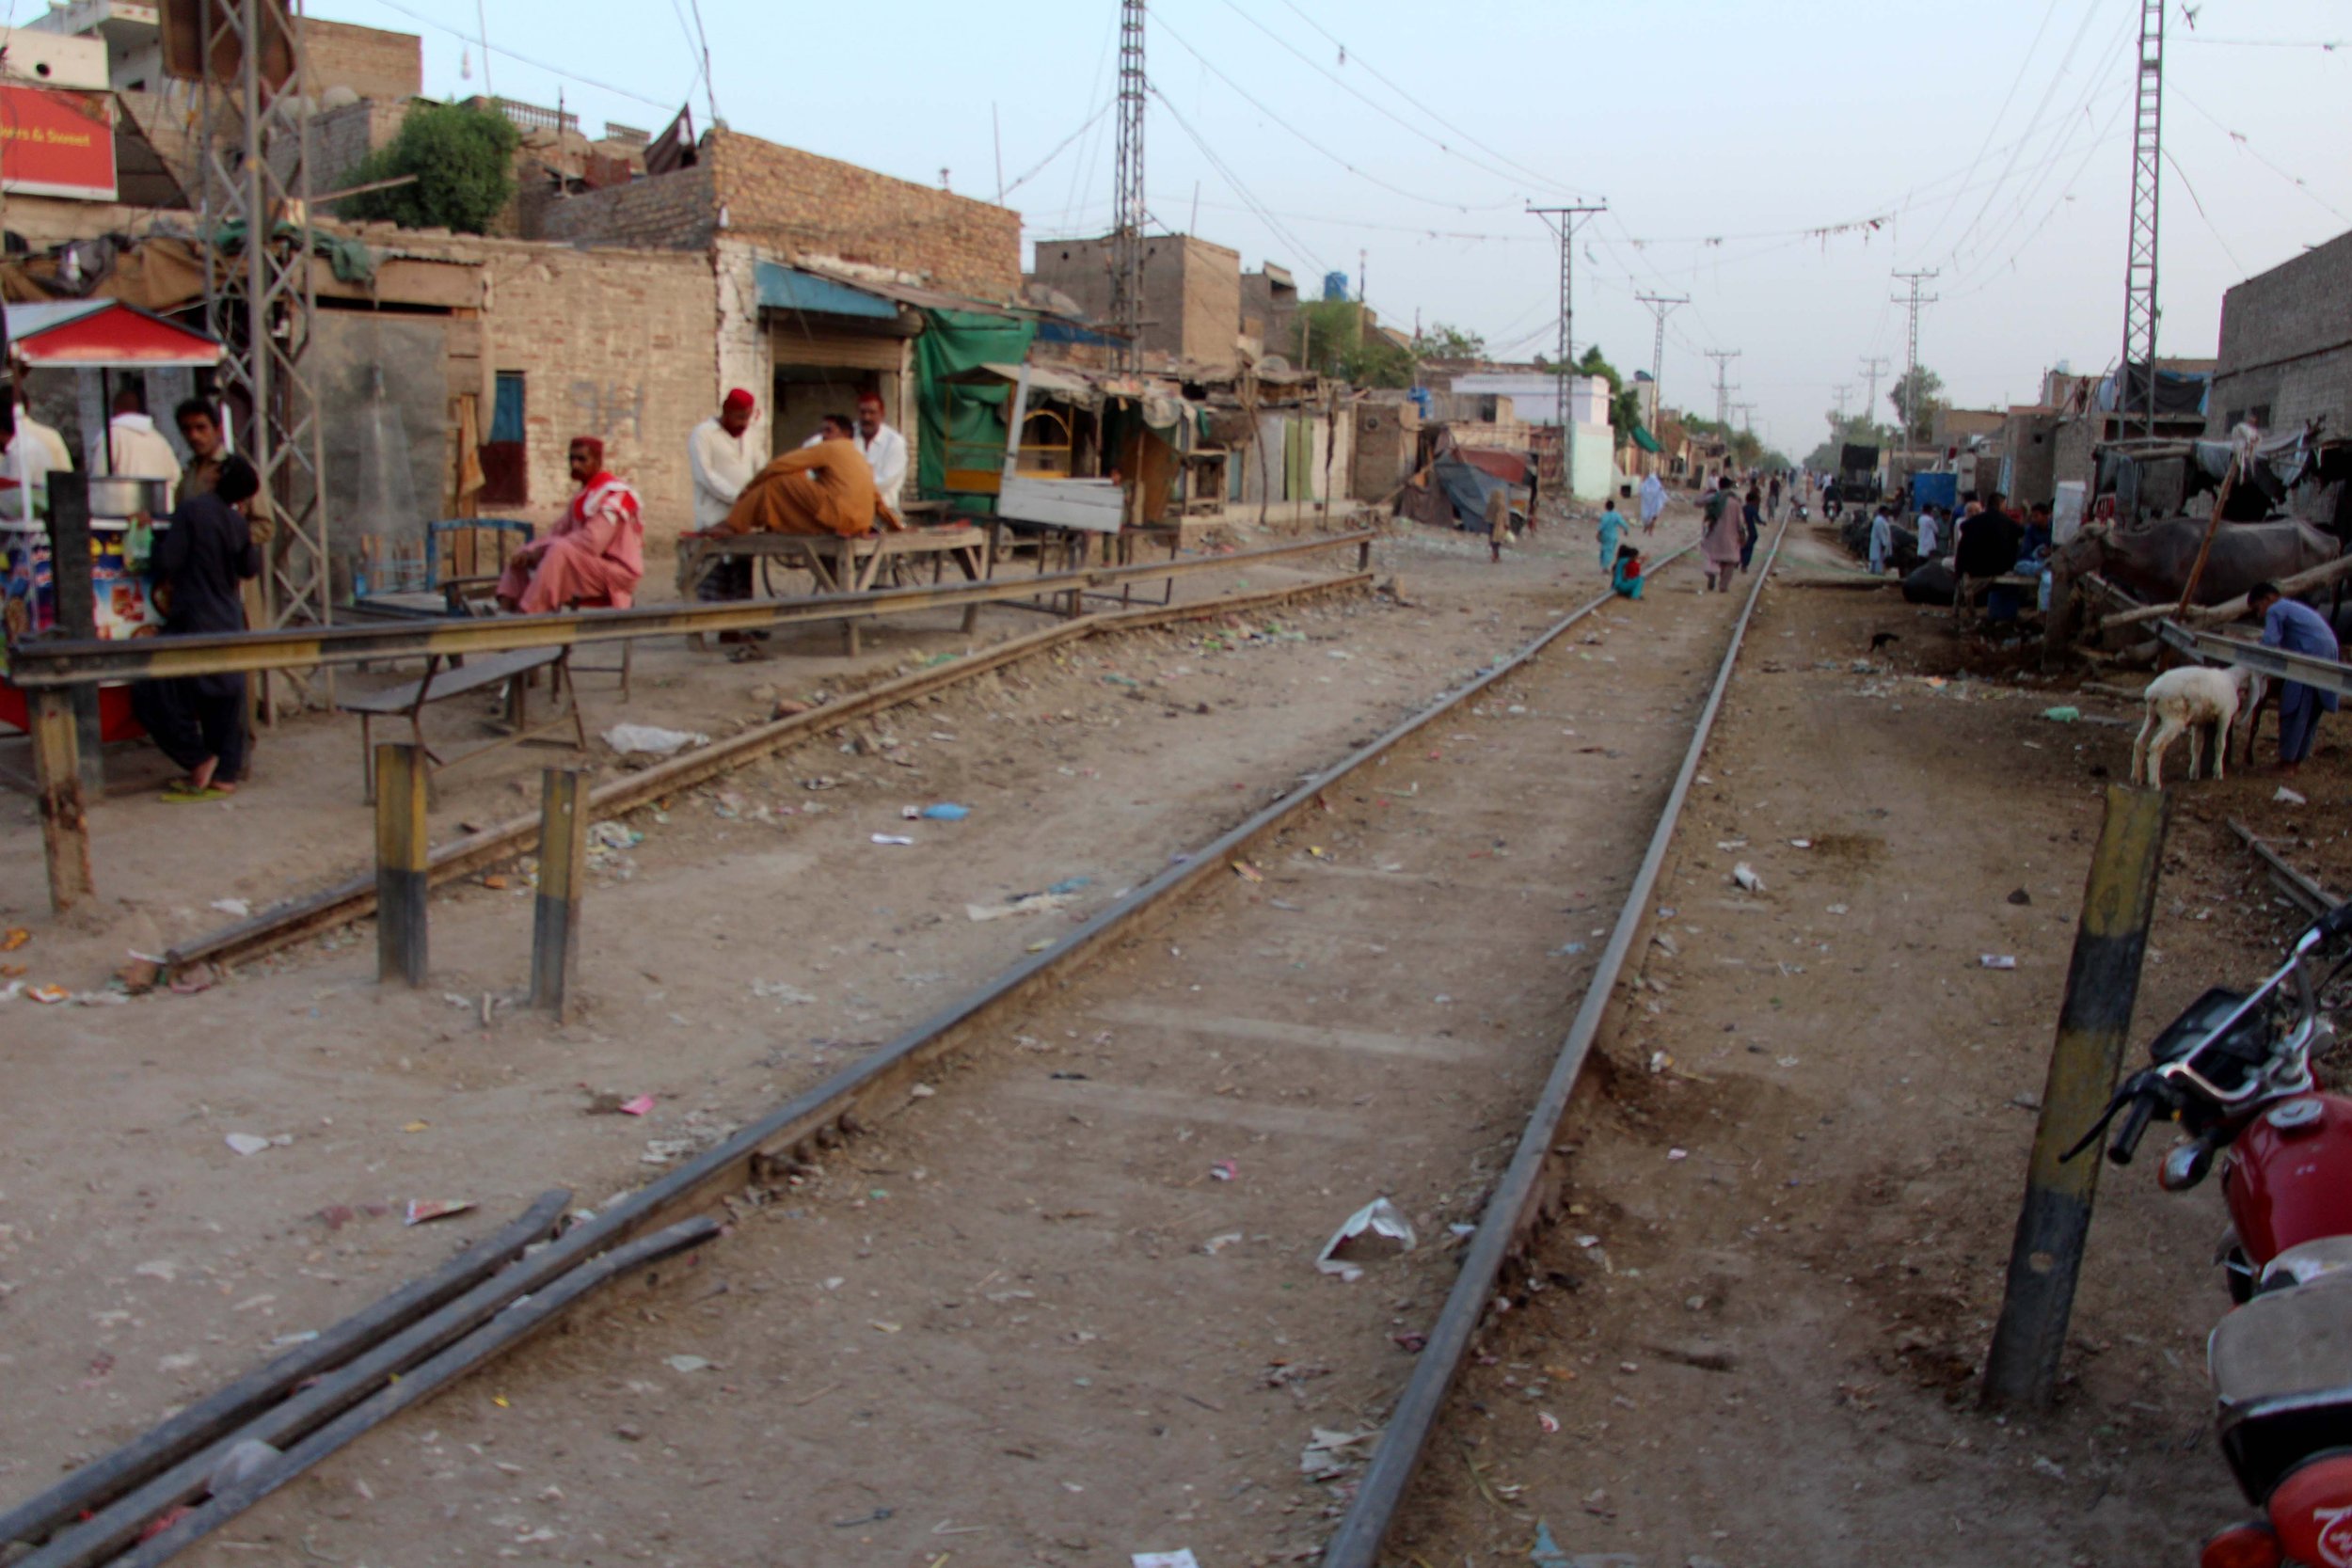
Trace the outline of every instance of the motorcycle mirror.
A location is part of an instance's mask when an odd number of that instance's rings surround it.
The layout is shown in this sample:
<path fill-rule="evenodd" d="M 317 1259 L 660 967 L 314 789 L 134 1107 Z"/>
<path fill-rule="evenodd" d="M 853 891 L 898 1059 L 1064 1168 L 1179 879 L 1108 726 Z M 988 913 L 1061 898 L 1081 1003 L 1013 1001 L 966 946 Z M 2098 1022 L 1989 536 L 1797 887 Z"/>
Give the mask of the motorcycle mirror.
<path fill-rule="evenodd" d="M 2186 1191 L 2200 1184 L 2209 1173 L 2214 1160 L 2215 1150 L 2211 1145 L 2201 1139 L 2174 1148 L 2167 1154 L 2160 1168 L 2159 1184 L 2165 1191 L 2174 1193 Z"/>

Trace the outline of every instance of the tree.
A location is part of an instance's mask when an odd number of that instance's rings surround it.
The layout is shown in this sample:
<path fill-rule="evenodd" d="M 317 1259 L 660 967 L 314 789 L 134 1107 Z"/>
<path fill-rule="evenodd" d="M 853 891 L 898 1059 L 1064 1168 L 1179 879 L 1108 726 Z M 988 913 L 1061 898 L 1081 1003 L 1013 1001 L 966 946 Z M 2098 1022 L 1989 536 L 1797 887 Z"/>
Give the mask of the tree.
<path fill-rule="evenodd" d="M 1299 367 L 1360 387 L 1404 388 L 1412 385 L 1414 357 L 1410 351 L 1382 331 L 1366 325 L 1364 309 L 1359 302 L 1343 299 L 1327 299 L 1300 305 L 1296 318 L 1297 339 L 1295 361 Z"/>
<path fill-rule="evenodd" d="M 362 220 L 388 221 L 408 228 L 445 228 L 458 232 L 482 233 L 512 198 L 516 186 L 512 159 L 519 143 L 519 130 L 503 115 L 457 104 L 413 103 L 393 140 L 349 169 L 344 182 L 354 186 L 414 175 L 411 183 L 346 198 L 342 204 L 349 215 Z"/>
<path fill-rule="evenodd" d="M 1422 358 L 1484 360 L 1486 356 L 1486 345 L 1483 336 L 1440 321 L 1433 324 L 1415 340 L 1415 355 Z"/>
<path fill-rule="evenodd" d="M 1830 436 L 1808 454 L 1805 466 L 1818 471 L 1836 472 L 1839 467 L 1842 447 L 1848 443 L 1884 449 L 1894 444 L 1898 435 L 1893 428 L 1878 425 L 1865 413 L 1840 418 L 1833 412 L 1826 416 L 1831 426 Z"/>
<path fill-rule="evenodd" d="M 1908 422 L 1911 445 L 1924 444 L 1931 438 L 1935 412 L 1949 406 L 1942 397 L 1944 386 L 1938 373 L 1921 366 L 1915 372 L 1906 372 L 1888 395 L 1898 418 L 1898 431 Z"/>
<path fill-rule="evenodd" d="M 1610 422 L 1624 440 L 1630 441 L 1632 429 L 1641 421 L 1641 401 L 1637 391 L 1606 358 L 1597 343 L 1589 346 L 1577 362 L 1577 372 L 1583 375 L 1604 377 L 1611 383 Z"/>

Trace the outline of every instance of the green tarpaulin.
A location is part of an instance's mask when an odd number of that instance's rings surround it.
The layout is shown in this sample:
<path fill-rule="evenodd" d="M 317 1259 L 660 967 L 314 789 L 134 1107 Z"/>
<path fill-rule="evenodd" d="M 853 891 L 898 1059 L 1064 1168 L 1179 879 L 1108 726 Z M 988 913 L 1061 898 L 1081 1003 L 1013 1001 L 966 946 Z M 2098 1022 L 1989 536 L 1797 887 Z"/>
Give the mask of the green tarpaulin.
<path fill-rule="evenodd" d="M 919 431 L 916 481 L 919 493 L 930 498 L 944 493 L 949 446 L 989 446 L 1001 454 L 1005 439 L 1006 406 L 1011 390 L 1009 387 L 959 386 L 953 399 L 955 429 L 949 430 L 947 377 L 985 364 L 1018 364 L 1025 361 L 1036 333 L 1035 321 L 983 312 L 927 308 L 924 332 L 914 341 Z"/>
<path fill-rule="evenodd" d="M 1631 435 L 1634 444 L 1641 450 L 1648 452 L 1657 453 L 1662 451 L 1661 445 L 1644 425 L 1637 421 L 1631 426 Z"/>

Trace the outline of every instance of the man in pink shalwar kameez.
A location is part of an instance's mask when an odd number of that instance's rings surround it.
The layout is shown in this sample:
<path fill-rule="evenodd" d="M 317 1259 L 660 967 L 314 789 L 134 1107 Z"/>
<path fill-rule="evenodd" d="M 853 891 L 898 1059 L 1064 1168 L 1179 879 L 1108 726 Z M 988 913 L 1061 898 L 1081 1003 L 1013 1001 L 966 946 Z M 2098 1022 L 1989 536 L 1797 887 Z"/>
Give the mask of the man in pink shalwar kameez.
<path fill-rule="evenodd" d="M 627 609 L 633 603 L 633 590 L 644 575 L 642 506 L 637 492 L 605 469 L 602 441 L 582 436 L 569 444 L 570 475 L 581 487 L 549 534 L 523 547 L 509 559 L 495 594 L 503 609 L 532 614 L 551 612 L 580 605 Z"/>

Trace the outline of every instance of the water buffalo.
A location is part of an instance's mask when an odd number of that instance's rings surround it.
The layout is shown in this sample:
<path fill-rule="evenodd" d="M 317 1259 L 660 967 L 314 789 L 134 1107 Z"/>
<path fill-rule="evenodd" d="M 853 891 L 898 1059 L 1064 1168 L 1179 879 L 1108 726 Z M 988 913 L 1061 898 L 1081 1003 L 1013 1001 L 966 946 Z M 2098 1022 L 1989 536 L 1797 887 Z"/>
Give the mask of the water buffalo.
<path fill-rule="evenodd" d="M 2095 571 L 2150 602 L 2178 601 L 2208 527 L 2204 519 L 2177 516 L 2123 528 L 2087 522 L 2074 539 L 2052 554 L 2053 573 L 2069 580 Z M 2335 560 L 2341 546 L 2334 537 L 2296 519 L 2221 524 L 2193 599 L 2200 605 L 2215 605 L 2238 596 L 2259 582 L 2282 578 Z"/>

